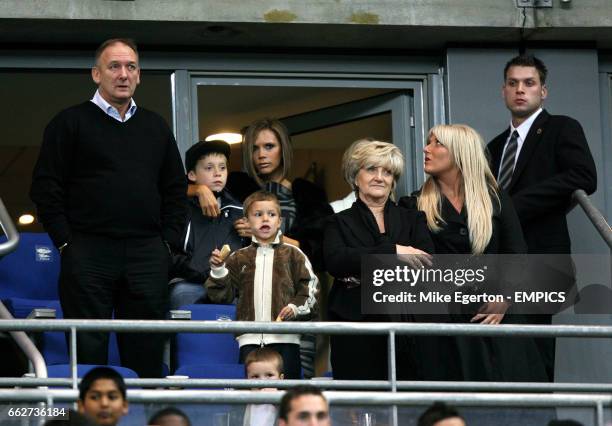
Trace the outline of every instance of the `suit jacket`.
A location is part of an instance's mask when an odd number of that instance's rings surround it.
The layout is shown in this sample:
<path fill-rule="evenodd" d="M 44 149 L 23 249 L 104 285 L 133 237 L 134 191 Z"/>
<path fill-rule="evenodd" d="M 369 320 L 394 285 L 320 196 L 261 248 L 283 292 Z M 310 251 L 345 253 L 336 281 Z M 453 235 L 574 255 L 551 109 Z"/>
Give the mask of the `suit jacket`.
<path fill-rule="evenodd" d="M 575 120 L 566 116 L 549 115 L 544 109 L 533 123 L 520 152 L 510 184 L 506 190 L 511 196 L 523 230 L 529 253 L 551 254 L 556 253 L 571 253 L 571 247 L 566 218 L 567 213 L 571 207 L 571 194 L 578 189 L 584 189 L 589 195 L 596 190 L 596 169 L 581 125 Z M 509 127 L 489 143 L 488 147 L 491 157 L 491 168 L 494 175 L 498 176 L 502 153 L 510 131 Z"/>
<path fill-rule="evenodd" d="M 380 233 L 374 217 L 369 208 L 358 198 L 350 208 L 334 215 L 328 221 L 324 235 L 323 251 L 326 269 L 336 279 L 329 295 L 329 310 L 347 320 L 358 321 L 363 319 L 361 312 L 361 290 L 359 286 L 348 288 L 346 284 L 338 279 L 350 277 L 360 278 L 361 272 L 361 256 L 369 254 L 396 254 L 396 244 L 416 247 L 428 253 L 433 253 L 434 246 L 429 234 L 424 213 L 414 210 L 409 210 L 398 206 L 389 200 L 384 211 L 385 234 Z"/>

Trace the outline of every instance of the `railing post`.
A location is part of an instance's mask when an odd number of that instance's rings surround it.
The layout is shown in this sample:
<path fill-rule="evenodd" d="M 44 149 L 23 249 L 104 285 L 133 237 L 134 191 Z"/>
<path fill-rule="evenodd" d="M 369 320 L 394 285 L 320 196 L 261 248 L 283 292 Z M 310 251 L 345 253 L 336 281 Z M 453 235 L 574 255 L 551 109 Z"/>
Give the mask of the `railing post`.
<path fill-rule="evenodd" d="M 396 364 L 395 345 L 395 331 L 390 330 L 388 336 L 388 369 L 391 391 L 396 393 L 397 389 Z"/>
<path fill-rule="evenodd" d="M 396 358 L 395 335 L 395 331 L 391 330 L 390 329 L 388 337 L 388 362 L 389 378 L 390 382 L 391 392 L 395 393 L 397 390 L 397 379 Z M 398 426 L 398 418 L 397 405 L 393 405 L 391 408 L 392 424 L 394 426 Z"/>
<path fill-rule="evenodd" d="M 596 406 L 596 417 L 597 425 L 600 426 L 605 426 L 604 419 L 604 413 L 603 402 L 601 401 L 597 401 Z"/>
<path fill-rule="evenodd" d="M 78 384 L 77 359 L 77 336 L 76 327 L 70 327 L 70 364 L 72 383 L 72 388 L 77 390 Z"/>

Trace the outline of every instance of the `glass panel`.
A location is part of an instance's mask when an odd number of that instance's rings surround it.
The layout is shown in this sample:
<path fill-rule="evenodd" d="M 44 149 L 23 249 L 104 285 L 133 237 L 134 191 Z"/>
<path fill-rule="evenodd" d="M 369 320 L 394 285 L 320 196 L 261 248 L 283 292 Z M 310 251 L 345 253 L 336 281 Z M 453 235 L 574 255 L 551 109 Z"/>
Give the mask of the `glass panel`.
<path fill-rule="evenodd" d="M 355 141 L 367 137 L 391 142 L 391 113 L 385 113 L 379 115 L 308 132 L 303 133 L 292 137 L 294 149 L 294 166 L 290 178 L 304 177 L 315 182 L 325 189 L 328 196 L 329 202 L 343 198 L 349 194 L 351 190 L 349 185 L 345 182 L 341 169 L 343 152 Z"/>

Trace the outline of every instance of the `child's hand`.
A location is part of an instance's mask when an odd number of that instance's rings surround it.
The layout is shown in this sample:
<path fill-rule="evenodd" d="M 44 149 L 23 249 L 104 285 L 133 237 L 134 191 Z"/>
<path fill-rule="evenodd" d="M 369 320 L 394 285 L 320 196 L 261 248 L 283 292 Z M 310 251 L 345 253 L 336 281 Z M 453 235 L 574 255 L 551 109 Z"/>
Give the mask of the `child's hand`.
<path fill-rule="evenodd" d="M 209 262 L 212 267 L 219 267 L 223 265 L 224 261 L 222 258 L 221 253 L 219 249 L 216 249 L 212 251 L 211 256 Z"/>
<path fill-rule="evenodd" d="M 276 321 L 287 321 L 291 320 L 295 318 L 293 309 L 289 306 L 285 306 L 280 312 L 277 317 Z"/>

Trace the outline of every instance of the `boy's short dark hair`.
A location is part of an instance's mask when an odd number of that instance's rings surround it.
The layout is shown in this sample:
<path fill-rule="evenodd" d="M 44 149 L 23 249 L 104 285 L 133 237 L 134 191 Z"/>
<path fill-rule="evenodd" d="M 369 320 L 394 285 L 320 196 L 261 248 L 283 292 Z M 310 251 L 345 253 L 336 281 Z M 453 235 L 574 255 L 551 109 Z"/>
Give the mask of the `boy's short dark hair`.
<path fill-rule="evenodd" d="M 459 413 L 457 409 L 453 407 L 442 402 L 436 402 L 431 406 L 419 417 L 418 421 L 417 426 L 432 426 L 436 423 L 443 420 L 450 418 L 459 418 L 465 421 L 465 420 Z"/>
<path fill-rule="evenodd" d="M 99 61 L 100 57 L 106 48 L 115 44 L 123 44 L 127 46 L 133 50 L 137 57 L 139 56 L 138 49 L 136 44 L 134 40 L 130 38 L 114 38 L 103 41 L 96 50 L 94 56 L 94 66 L 97 66 Z"/>
<path fill-rule="evenodd" d="M 288 420 L 288 416 L 291 409 L 291 404 L 293 400 L 305 395 L 312 395 L 321 397 L 324 401 L 328 402 L 320 389 L 314 386 L 306 385 L 301 385 L 288 389 L 283 396 L 280 402 L 279 410 L 278 415 L 279 419 Z"/>
<path fill-rule="evenodd" d="M 250 207 L 253 203 L 263 201 L 270 201 L 274 202 L 277 209 L 279 216 L 281 211 L 280 204 L 277 197 L 273 193 L 263 190 L 257 191 L 248 196 L 244 201 L 243 206 L 244 216 L 248 217 Z"/>
<path fill-rule="evenodd" d="M 185 158 L 185 166 L 187 171 L 194 171 L 199 160 L 203 157 L 212 154 L 218 154 L 226 156 L 226 161 L 229 162 L 231 151 L 230 145 L 226 142 L 221 140 L 214 140 L 212 141 L 200 141 L 193 145 L 186 151 Z"/>
<path fill-rule="evenodd" d="M 150 425 L 156 425 L 163 417 L 173 415 L 181 417 L 182 419 L 186 421 L 187 426 L 192 426 L 189 418 L 184 412 L 177 408 L 173 407 L 167 407 L 162 409 L 154 414 L 149 420 L 147 424 Z"/>
<path fill-rule="evenodd" d="M 543 61 L 532 55 L 523 54 L 525 55 L 520 55 L 513 58 L 505 65 L 503 77 L 505 82 L 507 75 L 508 69 L 513 66 L 535 67 L 539 75 L 541 84 L 544 85 L 546 81 L 548 71 Z"/>
<path fill-rule="evenodd" d="M 248 368 L 250 364 L 257 362 L 275 362 L 278 373 L 280 374 L 284 373 L 284 365 L 282 357 L 277 351 L 268 347 L 260 347 L 250 352 L 245 359 L 244 363 L 245 367 L 245 373 L 248 373 Z"/>
<path fill-rule="evenodd" d="M 126 386 L 123 377 L 115 370 L 109 367 L 96 367 L 89 371 L 82 379 L 79 385 L 79 400 L 84 401 L 87 393 L 93 385 L 95 381 L 102 379 L 108 379 L 114 382 L 121 394 L 124 400 L 126 399 Z"/>

